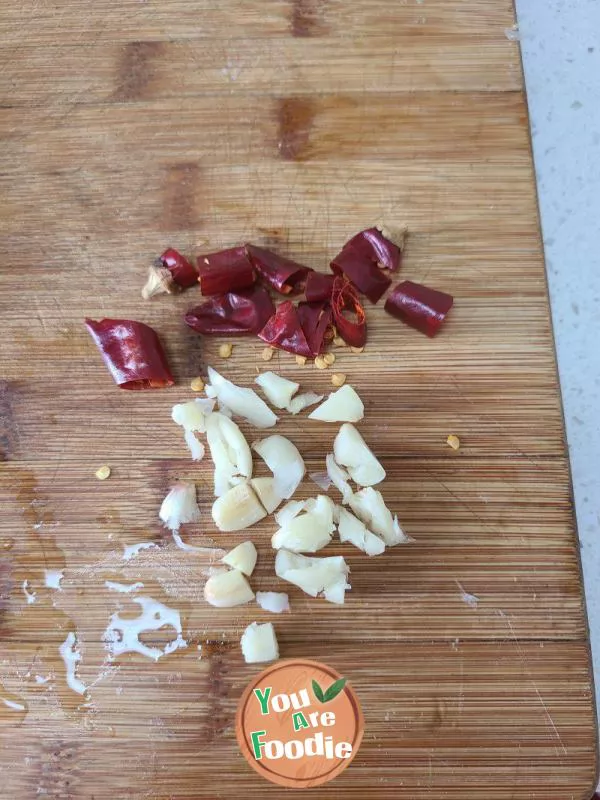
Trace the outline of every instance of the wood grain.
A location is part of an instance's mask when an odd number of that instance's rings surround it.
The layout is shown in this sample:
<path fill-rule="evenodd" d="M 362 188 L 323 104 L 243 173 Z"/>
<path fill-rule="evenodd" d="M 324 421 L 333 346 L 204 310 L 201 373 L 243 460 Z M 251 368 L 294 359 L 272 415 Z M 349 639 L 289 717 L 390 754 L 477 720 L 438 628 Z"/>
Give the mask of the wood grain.
<path fill-rule="evenodd" d="M 596 780 L 596 731 L 585 612 L 549 314 L 518 46 L 504 35 L 513 22 L 513 6 L 504 0 L 433 0 L 386 3 L 381 0 L 268 0 L 261 2 L 174 0 L 39 3 L 27 0 L 0 5 L 0 209 L 2 346 L 0 353 L 0 697 L 24 705 L 21 712 L 0 702 L 2 788 L 10 798 L 258 798 L 284 795 L 252 773 L 237 751 L 233 729 L 236 702 L 251 674 L 239 651 L 239 633 L 250 621 L 268 618 L 257 606 L 218 611 L 205 605 L 201 594 L 209 565 L 240 536 L 217 534 L 210 521 L 211 465 L 193 464 L 169 412 L 172 403 L 190 397 L 189 382 L 213 363 L 235 381 L 249 385 L 262 363 L 258 341 L 237 341 L 230 361 L 217 359 L 218 342 L 201 340 L 182 325 L 182 313 L 199 299 L 194 293 L 143 303 L 139 294 L 147 265 L 168 243 L 194 255 L 249 239 L 322 269 L 349 235 L 378 219 L 407 223 L 411 232 L 401 275 L 455 294 L 456 304 L 441 335 L 432 341 L 369 306 L 369 345 L 361 357 L 336 349 L 337 365 L 364 398 L 367 411 L 361 430 L 388 470 L 383 492 L 415 542 L 370 560 L 345 545 L 329 545 L 350 563 L 352 589 L 343 608 L 309 598 L 273 577 L 272 520 L 251 529 L 260 554 L 253 587 L 289 589 L 294 614 L 275 619 L 282 656 L 326 660 L 353 681 L 366 715 L 366 736 L 356 761 L 318 797 L 484 800 L 586 800 Z M 129 393 L 116 390 L 81 324 L 84 316 L 138 318 L 157 328 L 165 344 L 179 385 L 159 393 Z M 129 597 L 109 590 L 104 581 L 144 582 L 144 593 L 180 611 L 188 647 L 155 663 L 136 655 L 108 664 L 103 636 L 111 613 L 136 608 Z M 212 550 L 204 555 L 181 551 L 157 521 L 157 509 L 168 486 L 179 477 L 197 481 L 203 517 L 184 539 Z M 297 442 L 311 470 L 320 470 L 335 433 L 333 427 L 283 415 L 277 430 Z M 330 376 L 279 352 L 269 366 L 309 388 L 327 392 Z M 58 647 L 75 631 L 83 651 L 78 675 L 89 688 L 89 702 L 68 688 Z M 64 570 L 60 592 L 45 585 L 47 569 Z M 124 561 L 124 547 L 141 542 L 155 545 Z M 102 484 L 93 475 L 100 464 L 110 464 L 112 477 Z M 449 433 L 459 434 L 463 446 L 456 454 L 444 444 Z M 306 480 L 299 496 L 317 492 Z"/>

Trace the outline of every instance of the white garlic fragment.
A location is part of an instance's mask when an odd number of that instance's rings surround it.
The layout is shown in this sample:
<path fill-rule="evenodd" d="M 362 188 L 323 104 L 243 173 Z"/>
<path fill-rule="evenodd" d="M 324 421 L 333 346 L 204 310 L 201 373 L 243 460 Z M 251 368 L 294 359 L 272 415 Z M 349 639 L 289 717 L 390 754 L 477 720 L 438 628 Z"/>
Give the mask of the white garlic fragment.
<path fill-rule="evenodd" d="M 280 509 L 275 515 L 275 520 L 280 527 L 285 527 L 288 521 L 292 520 L 295 517 L 305 508 L 306 501 L 294 500 L 290 500 L 287 504 Z"/>
<path fill-rule="evenodd" d="M 264 518 L 267 513 L 249 483 L 240 483 L 215 500 L 212 507 L 212 517 L 219 530 L 226 532 L 241 530 L 250 526 Z"/>
<path fill-rule="evenodd" d="M 290 610 L 289 602 L 289 598 L 287 593 L 268 591 L 270 592 L 256 592 L 255 598 L 259 606 L 264 610 L 273 613 L 282 613 Z"/>
<path fill-rule="evenodd" d="M 199 398 L 185 403 L 175 404 L 172 408 L 172 417 L 173 421 L 184 429 L 184 437 L 192 456 L 193 460 L 200 460 L 204 457 L 205 451 L 204 445 L 195 437 L 195 432 L 205 433 L 206 429 L 206 419 L 212 413 L 215 403 L 214 399 L 206 398 Z"/>
<path fill-rule="evenodd" d="M 333 502 L 322 494 L 310 505 L 306 503 L 306 511 L 287 521 L 285 525 L 274 533 L 271 542 L 274 549 L 285 549 L 295 552 L 307 552 L 312 553 L 316 552 L 328 544 L 331 539 L 335 527 L 333 520 Z"/>
<path fill-rule="evenodd" d="M 340 428 L 334 442 L 334 457 L 337 464 L 346 468 L 351 478 L 360 486 L 370 486 L 380 483 L 386 476 L 385 470 L 381 464 L 369 448 L 356 428 L 351 424 L 345 423 Z"/>
<path fill-rule="evenodd" d="M 167 528 L 174 532 L 179 530 L 180 526 L 187 523 L 198 522 L 200 518 L 200 511 L 196 499 L 196 488 L 194 484 L 189 482 L 180 482 L 172 488 L 162 502 L 159 512 L 159 516 L 161 520 Z"/>
<path fill-rule="evenodd" d="M 397 517 L 393 517 L 386 505 L 380 492 L 375 490 L 371 487 L 367 487 L 353 494 L 349 502 L 351 508 L 355 515 L 373 532 L 381 537 L 387 546 L 391 546 L 412 541 L 401 529 L 398 523 Z"/>
<path fill-rule="evenodd" d="M 346 509 L 340 506 L 339 511 L 339 517 L 338 532 L 341 543 L 349 542 L 370 556 L 378 555 L 384 552 L 385 548 L 385 542 L 366 527 L 363 522 Z"/>
<path fill-rule="evenodd" d="M 254 478 L 249 482 L 257 495 L 261 503 L 265 508 L 267 513 L 271 513 L 280 505 L 284 498 L 279 492 L 277 482 L 274 477 L 262 477 Z"/>
<path fill-rule="evenodd" d="M 215 466 L 214 477 L 214 494 L 219 497 L 242 480 L 251 477 L 253 466 L 250 448 L 242 432 L 235 422 L 220 412 L 214 412 L 207 418 L 206 427 L 207 439 L 212 459 Z"/>
<path fill-rule="evenodd" d="M 342 503 L 347 504 L 353 492 L 348 480 L 350 476 L 346 470 L 339 466 L 336 462 L 333 454 L 328 454 L 326 457 L 326 466 L 327 472 L 334 486 L 339 490 L 342 495 Z"/>
<path fill-rule="evenodd" d="M 268 400 L 274 407 L 281 409 L 285 409 L 291 401 L 293 396 L 299 389 L 299 384 L 289 380 L 271 371 L 267 371 L 258 376 L 255 381 L 262 389 Z"/>
<path fill-rule="evenodd" d="M 328 398 L 309 415 L 309 419 L 317 420 L 327 422 L 358 422 L 364 417 L 364 406 L 360 398 L 352 386 L 346 384 L 336 391 L 331 393 Z"/>
<path fill-rule="evenodd" d="M 227 608 L 245 604 L 254 599 L 254 593 L 245 577 L 240 571 L 234 569 L 230 571 L 223 571 L 213 575 L 207 580 L 204 589 L 204 595 L 205 599 L 210 605 L 220 608 Z"/>
<path fill-rule="evenodd" d="M 221 404 L 229 409 L 234 413 L 259 428 L 266 428 L 274 426 L 279 419 L 253 389 L 240 387 L 226 379 L 213 368 L 209 366 L 208 373 L 211 389 L 207 386 L 205 391 L 208 396 L 216 396 Z"/>
<path fill-rule="evenodd" d="M 307 392 L 296 396 L 289 403 L 286 408 L 291 414 L 296 415 L 306 408 L 319 402 L 323 399 L 323 395 L 320 395 L 313 392 Z"/>
<path fill-rule="evenodd" d="M 296 447 L 290 440 L 283 436 L 275 434 L 252 444 L 252 449 L 263 459 L 275 478 L 277 492 L 286 500 L 292 496 L 304 477 L 305 471 L 305 465 L 301 455 Z"/>
<path fill-rule="evenodd" d="M 243 656 L 246 663 L 258 663 L 277 660 L 279 657 L 279 650 L 277 641 L 272 623 L 259 624 L 253 621 L 245 630 L 240 641 Z"/>
<path fill-rule="evenodd" d="M 226 554 L 220 561 L 248 576 L 251 575 L 255 567 L 257 559 L 257 553 L 256 548 L 252 541 L 244 541 Z"/>
<path fill-rule="evenodd" d="M 297 586 L 311 596 L 316 597 L 321 594 L 328 600 L 335 603 L 343 603 L 346 590 L 351 588 L 347 581 L 349 569 L 343 557 L 337 556 L 321 558 L 303 556 L 283 549 L 278 551 L 275 562 L 275 571 L 277 576 Z"/>

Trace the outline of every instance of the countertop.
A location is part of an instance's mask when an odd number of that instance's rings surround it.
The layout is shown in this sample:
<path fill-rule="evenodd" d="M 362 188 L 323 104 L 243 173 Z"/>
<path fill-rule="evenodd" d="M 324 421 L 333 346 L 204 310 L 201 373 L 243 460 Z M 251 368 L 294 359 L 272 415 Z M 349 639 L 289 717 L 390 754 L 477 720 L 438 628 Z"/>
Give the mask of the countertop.
<path fill-rule="evenodd" d="M 532 129 L 532 137 L 552 311 L 571 464 L 598 699 L 600 684 L 600 584 L 598 577 L 600 561 L 600 119 L 600 4 L 595 0 L 517 0 L 518 19 Z"/>

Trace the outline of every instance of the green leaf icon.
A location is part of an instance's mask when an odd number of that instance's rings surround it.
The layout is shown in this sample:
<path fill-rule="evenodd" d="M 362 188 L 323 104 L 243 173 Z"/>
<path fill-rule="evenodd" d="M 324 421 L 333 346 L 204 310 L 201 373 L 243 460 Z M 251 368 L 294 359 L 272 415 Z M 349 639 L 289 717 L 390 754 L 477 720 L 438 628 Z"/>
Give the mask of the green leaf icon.
<path fill-rule="evenodd" d="M 343 689 L 348 679 L 342 677 L 334 682 L 326 691 L 324 695 L 324 703 L 328 702 L 334 699 Z"/>
<path fill-rule="evenodd" d="M 326 702 L 325 700 L 323 691 L 317 681 L 313 679 L 312 682 L 312 688 L 316 698 L 322 703 Z"/>

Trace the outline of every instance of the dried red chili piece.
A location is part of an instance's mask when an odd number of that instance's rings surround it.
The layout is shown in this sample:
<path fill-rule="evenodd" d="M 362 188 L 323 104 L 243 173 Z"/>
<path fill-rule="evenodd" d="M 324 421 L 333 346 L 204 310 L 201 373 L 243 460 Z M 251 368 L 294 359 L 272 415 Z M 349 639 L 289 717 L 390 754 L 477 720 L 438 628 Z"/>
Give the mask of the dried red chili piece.
<path fill-rule="evenodd" d="M 175 249 L 168 247 L 149 269 L 147 282 L 142 290 L 143 299 L 149 299 L 158 294 L 179 292 L 196 284 L 198 273 L 191 263 Z"/>
<path fill-rule="evenodd" d="M 366 341 L 367 329 L 365 313 L 355 288 L 350 281 L 342 276 L 335 278 L 332 296 L 332 308 L 333 320 L 338 333 L 346 343 L 354 347 L 363 347 Z M 348 317 L 346 313 L 354 314 L 353 320 Z"/>
<path fill-rule="evenodd" d="M 360 232 L 353 237 L 344 245 L 344 249 L 348 247 L 352 248 L 382 268 L 395 271 L 399 268 L 401 259 L 401 249 L 392 241 L 385 237 L 381 231 L 377 228 L 373 227 Z"/>
<path fill-rule="evenodd" d="M 387 312 L 431 337 L 435 335 L 444 321 L 453 304 L 453 296 L 410 281 L 404 281 L 396 286 L 387 298 L 384 308 Z"/>
<path fill-rule="evenodd" d="M 338 275 L 342 273 L 373 303 L 377 303 L 390 285 L 392 280 L 379 270 L 375 263 L 353 247 L 347 246 L 333 259 L 330 266 L 333 272 Z"/>
<path fill-rule="evenodd" d="M 186 313 L 184 318 L 187 325 L 198 333 L 205 335 L 237 335 L 258 334 L 275 312 L 275 307 L 269 294 L 263 287 L 255 286 L 238 292 L 231 292 L 213 297 L 204 303 L 191 309 Z"/>
<path fill-rule="evenodd" d="M 331 337 L 332 330 L 331 326 L 332 316 L 331 308 L 328 303 L 324 302 L 316 303 L 302 302 L 297 305 L 297 313 L 300 324 L 313 357 L 315 357 L 323 351 L 325 342 Z"/>
<path fill-rule="evenodd" d="M 152 328 L 138 321 L 109 319 L 98 321 L 86 319 L 85 324 L 96 345 L 100 351 L 104 361 L 115 381 L 121 388 L 129 390 L 138 390 L 171 386 L 174 382 L 158 335 Z"/>
<path fill-rule="evenodd" d="M 307 275 L 304 293 L 307 301 L 313 303 L 313 302 L 330 301 L 333 287 L 334 275 L 329 275 L 314 271 L 312 271 Z"/>
<path fill-rule="evenodd" d="M 265 249 L 247 243 L 246 250 L 253 265 L 262 280 L 278 292 L 285 295 L 300 292 L 301 285 L 311 271 L 310 268 Z"/>
<path fill-rule="evenodd" d="M 225 293 L 249 287 L 256 281 L 253 267 L 247 255 L 245 248 L 241 247 L 231 248 L 202 256 L 198 258 L 199 280 L 202 295 L 208 296 Z"/>
<path fill-rule="evenodd" d="M 286 301 L 278 305 L 275 313 L 258 334 L 259 338 L 269 345 L 299 355 L 312 359 L 313 355 L 301 325 L 296 308 L 291 301 Z"/>

